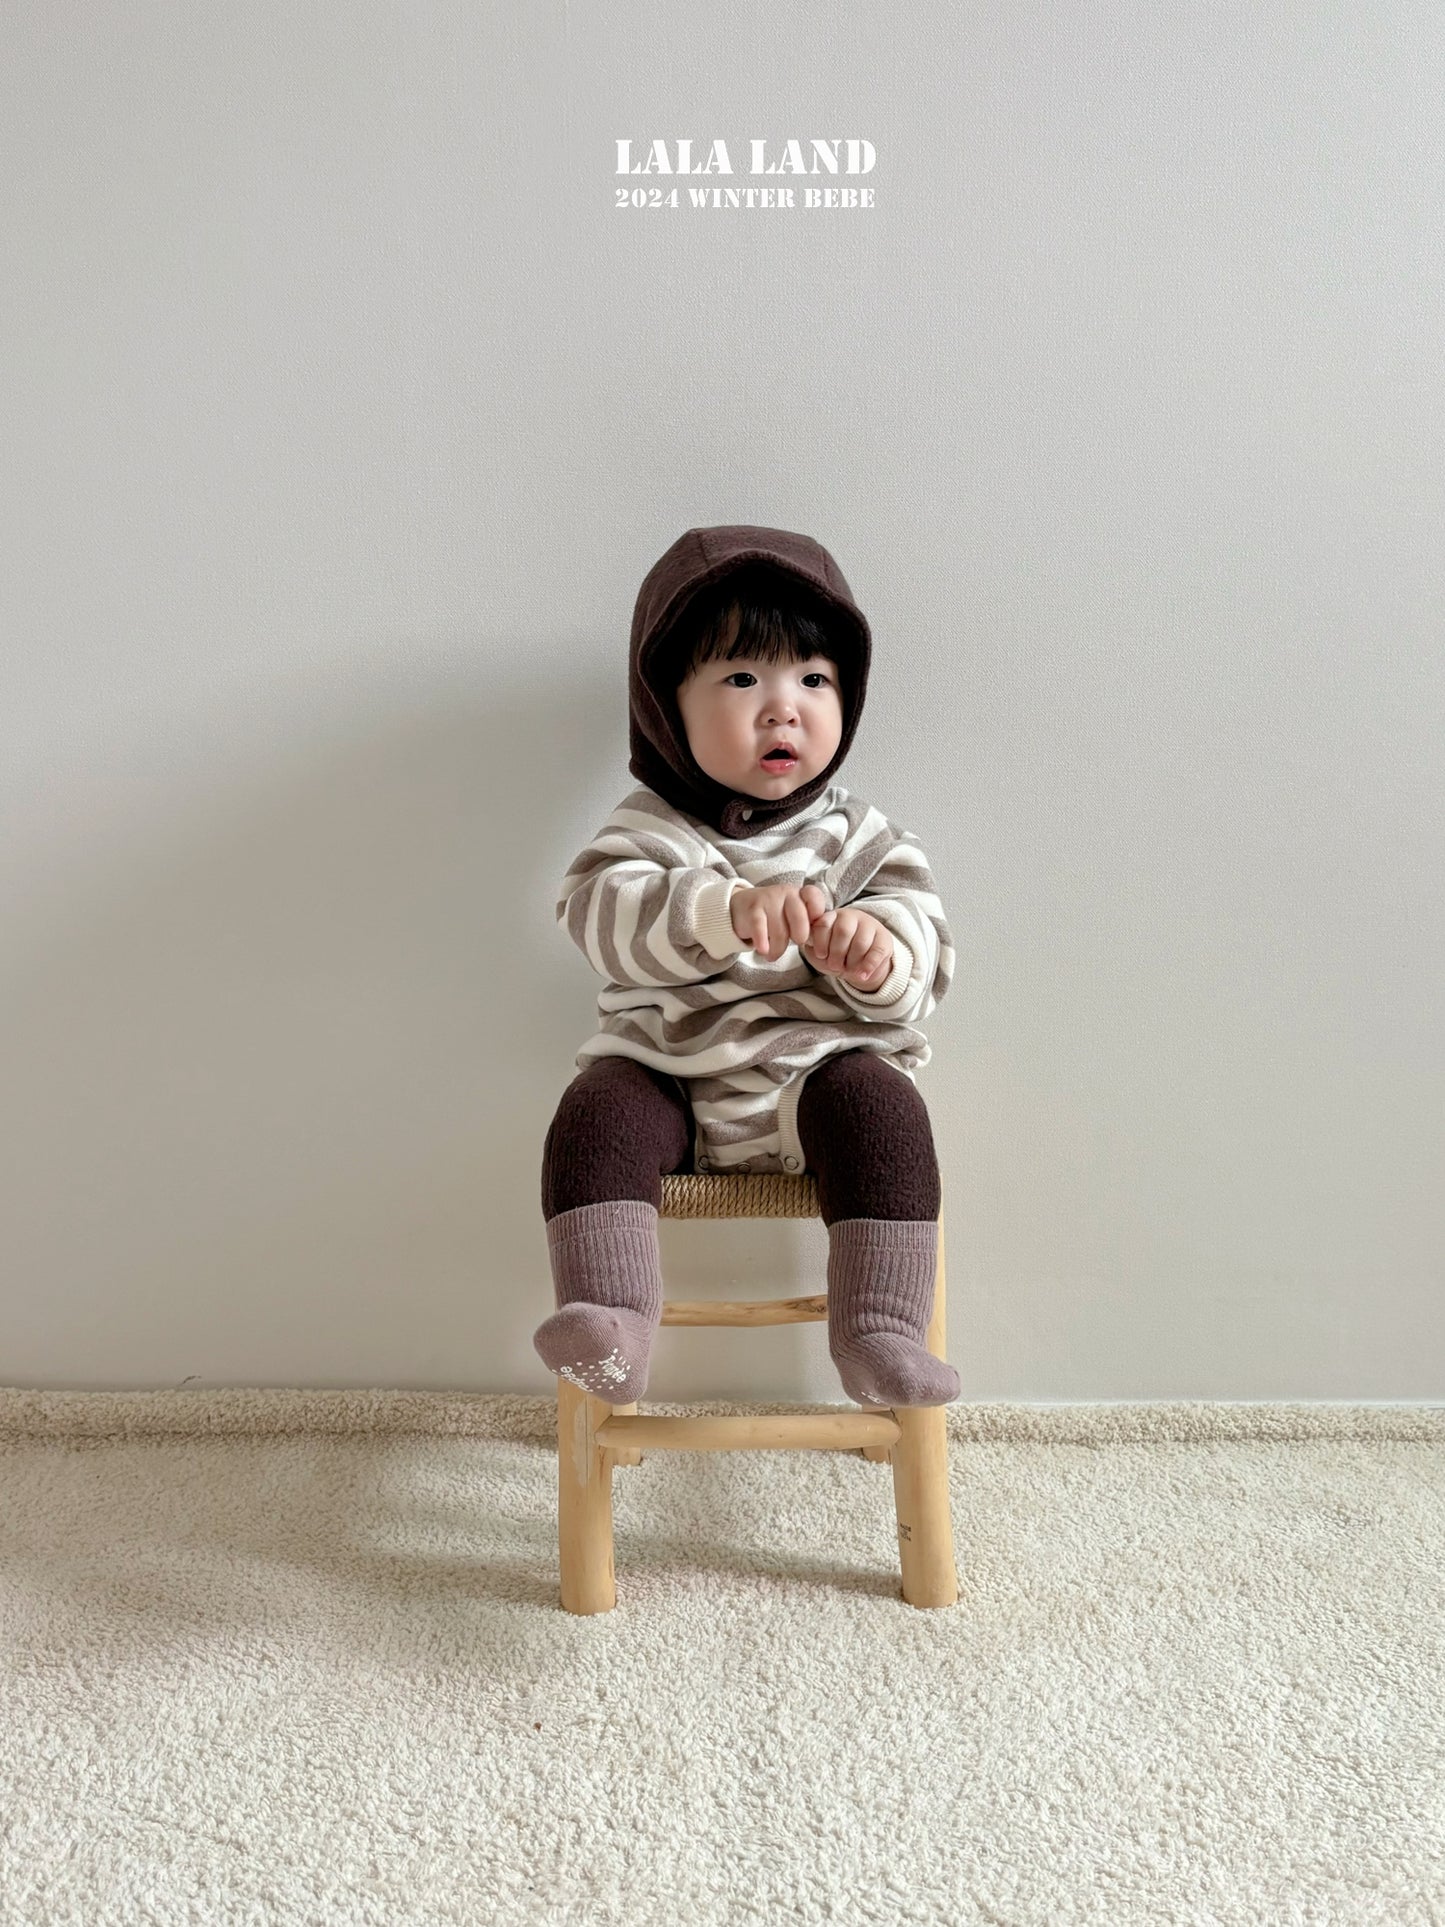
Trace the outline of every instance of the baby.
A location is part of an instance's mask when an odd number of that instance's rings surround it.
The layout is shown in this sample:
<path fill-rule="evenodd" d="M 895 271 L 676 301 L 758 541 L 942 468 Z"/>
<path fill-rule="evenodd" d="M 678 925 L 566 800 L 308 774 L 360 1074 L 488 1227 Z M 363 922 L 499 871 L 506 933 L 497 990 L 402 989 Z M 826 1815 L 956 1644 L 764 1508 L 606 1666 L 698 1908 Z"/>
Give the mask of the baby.
<path fill-rule="evenodd" d="M 862 715 L 871 655 L 871 632 L 832 556 L 809 536 L 760 526 L 688 529 L 647 573 L 633 613 L 629 683 L 632 790 L 568 869 L 556 915 L 602 978 L 598 1031 L 580 1051 L 543 1149 L 542 1200 L 557 1309 L 533 1338 L 546 1366 L 615 1406 L 641 1397 L 663 1302 L 657 1227 L 664 1173 L 788 1172 L 813 1174 L 828 1238 L 828 1344 L 845 1391 L 861 1404 L 938 1406 L 959 1396 L 958 1373 L 928 1351 L 941 1188 L 929 1117 L 913 1076 L 932 1054 L 920 1026 L 951 983 L 955 950 L 919 840 L 833 781 Z"/>

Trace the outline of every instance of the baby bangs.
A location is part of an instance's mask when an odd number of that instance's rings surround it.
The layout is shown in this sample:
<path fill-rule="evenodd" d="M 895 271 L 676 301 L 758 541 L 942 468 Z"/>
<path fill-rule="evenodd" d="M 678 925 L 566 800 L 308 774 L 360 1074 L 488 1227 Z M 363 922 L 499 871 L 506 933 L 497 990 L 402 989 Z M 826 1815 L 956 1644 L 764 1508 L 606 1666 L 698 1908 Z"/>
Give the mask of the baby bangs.
<path fill-rule="evenodd" d="M 803 661 L 820 654 L 836 661 L 839 647 L 830 620 L 830 610 L 803 584 L 780 569 L 764 564 L 747 564 L 700 590 L 682 614 L 677 630 L 676 681 L 679 686 L 695 668 L 709 661 L 751 656 L 770 662 Z"/>

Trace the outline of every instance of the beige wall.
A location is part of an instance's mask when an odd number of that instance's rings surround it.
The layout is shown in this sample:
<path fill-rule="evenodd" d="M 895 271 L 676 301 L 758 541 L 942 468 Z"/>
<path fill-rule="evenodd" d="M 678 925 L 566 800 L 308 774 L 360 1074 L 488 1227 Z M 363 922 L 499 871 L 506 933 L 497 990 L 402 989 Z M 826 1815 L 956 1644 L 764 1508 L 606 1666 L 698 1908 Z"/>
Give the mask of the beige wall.
<path fill-rule="evenodd" d="M 381 1385 L 547 1391 L 530 1335 L 551 1304 L 538 1186 L 542 1139 L 591 1018 L 596 982 L 551 919 L 564 867 L 626 788 L 627 621 L 645 567 L 689 523 L 751 519 L 811 530 L 834 550 L 875 627 L 872 698 L 844 780 L 924 840 L 949 911 L 960 960 L 923 1075 L 945 1178 L 953 1353 L 969 1398 L 1439 1399 L 1445 1391 L 1442 955 L 1442 181 L 1445 25 L 1436 6 L 938 5 L 820 9 L 713 5 L 148 8 L 47 3 L 10 8 L 0 29 L 4 414 L 0 448 L 0 943 L 3 947 L 0 1380 L 28 1386 Z M 872 212 L 796 215 L 615 212 L 615 139 L 861 136 L 877 148 Z M 842 1398 L 819 1329 L 660 1337 L 652 1395 Z M 826 1243 L 817 1225 L 662 1228 L 671 1290 L 818 1290 Z"/>

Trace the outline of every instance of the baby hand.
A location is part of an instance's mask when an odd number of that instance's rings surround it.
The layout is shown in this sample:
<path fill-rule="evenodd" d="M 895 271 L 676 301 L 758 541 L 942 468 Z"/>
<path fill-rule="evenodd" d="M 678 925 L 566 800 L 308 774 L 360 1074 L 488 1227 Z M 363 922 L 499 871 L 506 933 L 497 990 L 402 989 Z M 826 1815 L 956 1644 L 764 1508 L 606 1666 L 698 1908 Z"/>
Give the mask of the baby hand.
<path fill-rule="evenodd" d="M 893 963 L 894 945 L 890 932 L 875 918 L 863 911 L 847 907 L 827 912 L 815 920 L 807 943 L 800 946 L 806 959 L 822 974 L 840 976 L 854 987 L 866 990 L 885 982 Z"/>
<path fill-rule="evenodd" d="M 757 887 L 744 887 L 734 892 L 729 903 L 733 930 L 741 942 L 769 961 L 777 961 L 794 941 L 801 947 L 807 942 L 818 918 L 826 912 L 827 898 L 818 884 L 793 885 L 776 884 Z"/>

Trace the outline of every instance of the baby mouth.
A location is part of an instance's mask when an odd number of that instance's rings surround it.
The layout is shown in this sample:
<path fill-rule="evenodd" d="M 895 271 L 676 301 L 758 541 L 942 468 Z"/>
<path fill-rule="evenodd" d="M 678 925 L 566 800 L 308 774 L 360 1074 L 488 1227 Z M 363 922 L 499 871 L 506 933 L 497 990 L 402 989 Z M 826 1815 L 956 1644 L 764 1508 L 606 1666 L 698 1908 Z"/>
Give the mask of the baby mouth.
<path fill-rule="evenodd" d="M 797 755 L 790 750 L 774 749 L 760 759 L 765 768 L 786 770 L 795 766 L 798 760 Z"/>

